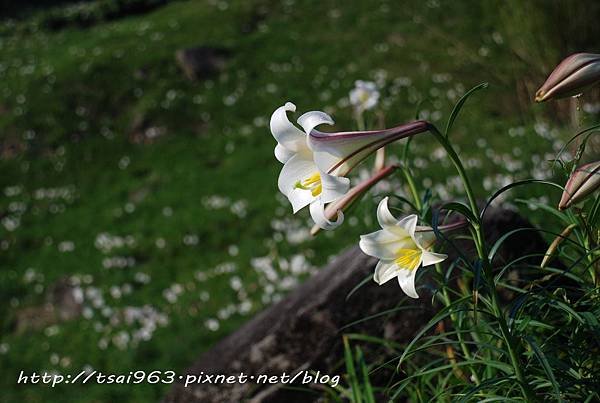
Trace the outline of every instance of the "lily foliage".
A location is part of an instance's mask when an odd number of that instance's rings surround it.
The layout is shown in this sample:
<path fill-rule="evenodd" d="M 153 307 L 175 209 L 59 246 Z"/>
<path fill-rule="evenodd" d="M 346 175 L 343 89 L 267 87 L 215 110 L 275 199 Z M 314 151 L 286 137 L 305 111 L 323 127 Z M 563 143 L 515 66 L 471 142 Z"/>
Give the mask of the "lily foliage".
<path fill-rule="evenodd" d="M 384 336 L 375 328 L 368 334 L 347 333 L 343 337 L 347 383 L 327 391 L 333 400 L 361 402 L 408 400 L 419 401 L 600 401 L 600 229 L 599 161 L 585 162 L 585 149 L 589 139 L 600 130 L 600 124 L 578 132 L 564 147 L 578 143 L 578 152 L 569 160 L 564 160 L 562 149 L 553 165 L 563 169 L 564 178 L 555 182 L 533 178 L 508 184 L 488 196 L 476 194 L 452 137 L 453 125 L 469 98 L 488 85 L 482 84 L 467 92 L 454 107 L 443 132 L 427 121 L 416 121 L 385 130 L 345 132 L 323 131 L 334 124 L 333 119 L 323 112 L 309 112 L 299 117 L 297 126 L 289 122 L 287 113 L 296 110 L 290 102 L 276 110 L 271 121 L 271 130 L 278 143 L 274 154 L 283 165 L 279 180 L 279 190 L 288 197 L 294 212 L 308 206 L 318 229 L 333 229 L 343 225 L 344 212 L 378 182 L 395 173 L 401 173 L 404 185 L 381 198 L 375 214 L 380 225 L 361 237 L 359 244 L 363 252 L 376 258 L 377 262 L 369 279 L 358 285 L 353 294 L 360 293 L 362 286 L 372 281 L 384 287 L 398 287 L 398 308 L 382 313 L 398 320 L 418 297 L 433 302 L 433 314 L 427 314 L 422 329 L 409 340 Z M 430 189 L 419 189 L 413 177 L 411 143 L 433 140 L 442 146 L 462 182 L 463 197 L 456 200 L 433 200 Z M 552 201 L 547 204 L 526 199 L 522 204 L 523 208 L 533 207 L 547 216 L 548 228 L 515 228 L 493 236 L 487 233 L 490 213 L 499 198 L 509 197 L 510 190 L 528 186 L 548 195 Z M 383 147 L 400 141 L 404 147 L 399 161 L 365 182 L 351 188 L 349 177 L 354 167 Z M 544 239 L 550 245 L 547 249 L 527 252 L 527 242 L 515 245 L 514 239 Z M 363 351 L 375 351 L 382 346 L 385 354 L 367 356 Z M 571 69 L 569 78 L 580 70 Z"/>

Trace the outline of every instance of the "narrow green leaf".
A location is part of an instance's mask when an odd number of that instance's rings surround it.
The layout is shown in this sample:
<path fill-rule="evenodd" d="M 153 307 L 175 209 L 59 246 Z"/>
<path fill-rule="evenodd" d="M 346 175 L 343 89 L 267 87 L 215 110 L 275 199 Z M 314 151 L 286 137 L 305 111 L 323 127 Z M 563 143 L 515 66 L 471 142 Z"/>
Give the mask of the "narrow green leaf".
<path fill-rule="evenodd" d="M 392 397 L 393 402 L 398 397 L 400 393 L 406 386 L 406 384 L 412 381 L 416 378 L 420 378 L 432 374 L 444 371 L 449 370 L 455 367 L 461 367 L 473 365 L 478 365 L 490 367 L 497 369 L 508 375 L 512 375 L 513 371 L 513 367 L 505 363 L 493 360 L 465 360 L 454 364 L 438 365 L 431 369 L 419 372 L 406 378 L 398 383 L 398 387 Z"/>
<path fill-rule="evenodd" d="M 404 360 L 407 356 L 416 342 L 428 331 L 439 322 L 451 314 L 455 306 L 469 300 L 472 296 L 466 296 L 452 302 L 453 303 L 443 308 L 419 331 L 408 345 L 399 360 L 398 367 L 399 368 Z"/>
<path fill-rule="evenodd" d="M 357 360 L 359 364 L 363 382 L 364 390 L 364 395 L 366 403 L 375 403 L 375 399 L 371 383 L 369 377 L 369 372 L 364 359 L 364 356 L 361 349 L 357 346 Z"/>
<path fill-rule="evenodd" d="M 541 210 L 543 210 L 553 215 L 561 220 L 567 224 L 571 224 L 572 222 L 566 214 L 547 204 L 533 200 L 517 198 L 515 202 L 529 206 L 533 206 Z"/>
<path fill-rule="evenodd" d="M 449 119 L 446 126 L 445 132 L 445 136 L 448 137 L 450 131 L 457 117 L 465 103 L 469 98 L 472 94 L 479 90 L 487 88 L 489 84 L 486 81 L 472 88 L 463 95 L 459 100 L 454 107 L 452 111 Z"/>
<path fill-rule="evenodd" d="M 344 355 L 346 367 L 348 374 L 348 379 L 349 385 L 352 391 L 353 401 L 355 403 L 361 403 L 362 401 L 360 394 L 360 386 L 359 386 L 353 358 L 351 348 L 349 344 L 347 336 L 343 336 L 344 351 Z"/>
<path fill-rule="evenodd" d="M 552 186 L 564 191 L 564 187 L 552 182 L 543 180 L 531 179 L 526 179 L 528 180 L 517 181 L 503 187 L 497 191 L 487 200 L 486 204 L 480 214 L 480 218 L 482 222 L 484 217 L 487 210 L 493 201 L 499 196 L 503 193 L 513 188 L 524 185 L 534 183 L 542 184 Z"/>
<path fill-rule="evenodd" d="M 475 386 L 466 392 L 458 402 L 464 402 L 469 401 L 472 396 L 478 392 L 491 386 L 495 386 L 513 379 L 512 377 L 504 376 L 505 377 L 500 377 L 492 379 L 487 380 L 480 383 L 479 385 Z"/>
<path fill-rule="evenodd" d="M 443 204 L 440 208 L 440 210 L 456 211 L 463 215 L 470 221 L 473 223 L 479 223 L 479 218 L 475 216 L 468 206 L 462 203 L 456 202 L 449 202 Z"/>
<path fill-rule="evenodd" d="M 556 400 L 556 401 L 560 402 L 564 401 L 561 396 L 560 389 L 553 372 L 551 367 L 545 355 L 534 340 L 530 337 L 526 335 L 525 339 L 531 347 L 536 357 L 540 362 L 553 388 Z"/>
<path fill-rule="evenodd" d="M 426 309 L 422 306 L 409 305 L 411 306 L 400 306 L 379 312 L 375 314 L 362 318 L 347 324 L 340 328 L 339 331 L 344 330 L 353 326 L 357 324 L 361 323 L 383 316 L 396 312 L 400 311 L 413 309 L 418 310 L 422 310 Z"/>
<path fill-rule="evenodd" d="M 577 133 L 568 140 L 559 151 L 555 160 L 555 162 L 559 160 L 558 159 L 571 143 L 575 140 L 581 136 L 585 134 L 591 135 L 594 132 L 598 132 L 598 129 L 600 129 L 600 123 L 595 125 L 588 128 L 584 129 Z M 552 169 L 553 167 L 554 169 L 554 163 L 553 165 Z"/>
<path fill-rule="evenodd" d="M 351 290 L 350 290 L 346 296 L 345 300 L 348 301 L 352 295 L 356 292 L 366 284 L 370 281 L 372 280 L 373 276 L 374 275 L 370 274 L 366 277 L 358 284 Z"/>

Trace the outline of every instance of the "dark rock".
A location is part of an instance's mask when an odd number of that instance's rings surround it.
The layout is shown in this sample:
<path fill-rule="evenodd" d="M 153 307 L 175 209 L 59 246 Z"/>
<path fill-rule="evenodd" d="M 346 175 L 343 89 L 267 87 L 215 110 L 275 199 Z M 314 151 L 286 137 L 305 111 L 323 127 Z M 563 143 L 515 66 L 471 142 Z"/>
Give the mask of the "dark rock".
<path fill-rule="evenodd" d="M 139 113 L 135 113 L 131 121 L 129 131 L 129 141 L 135 144 L 145 144 L 145 145 L 154 143 L 159 137 L 164 136 L 167 132 L 167 128 L 164 126 L 153 125 L 146 115 Z"/>
<path fill-rule="evenodd" d="M 187 370 L 187 374 L 215 374 L 280 375 L 284 372 L 288 374 L 309 369 L 332 375 L 340 375 L 344 372 L 342 338 L 343 333 L 362 333 L 403 343 L 408 342 L 429 319 L 434 311 L 426 290 L 420 289 L 421 298 L 417 300 L 406 299 L 394 280 L 380 287 L 370 280 L 348 298 L 349 293 L 363 280 L 371 277 L 376 260 L 363 254 L 356 246 L 342 254 L 330 264 L 301 285 L 285 299 L 265 310 L 205 353 Z M 217 402 L 232 401 L 275 402 L 308 402 L 317 400 L 321 395 L 317 385 L 302 385 L 307 391 L 292 390 L 284 385 L 259 385 L 250 382 L 218 385 L 197 384 L 189 385 L 175 384 L 163 402 Z M 490 244 L 512 229 L 532 226 L 529 222 L 510 210 L 493 208 L 486 214 L 485 225 Z M 536 232 L 515 233 L 499 251 L 499 259 L 509 261 L 523 253 L 544 252 L 546 244 Z M 373 347 L 372 343 L 365 346 L 365 353 L 369 361 L 382 358 L 392 358 L 385 347 Z M 384 384 L 394 376 L 394 372 L 378 371 L 378 379 L 371 380 L 376 384 Z M 461 253 L 474 256 L 466 241 L 454 243 Z M 360 320 L 385 311 L 390 312 L 365 321 Z M 402 310 L 388 311 L 400 305 Z"/>
<path fill-rule="evenodd" d="M 18 135 L 11 133 L 4 133 L 2 139 L 0 139 L 0 160 L 9 160 L 17 157 L 23 153 L 28 148 L 26 143 Z"/>
<path fill-rule="evenodd" d="M 48 302 L 53 308 L 59 321 L 67 321 L 79 317 L 82 312 L 83 295 L 80 289 L 72 285 L 68 279 L 61 279 L 51 286 L 48 293 Z"/>
<path fill-rule="evenodd" d="M 16 314 L 14 325 L 14 329 L 17 334 L 22 334 L 31 331 L 39 330 L 57 323 L 57 318 L 53 307 L 49 304 L 44 304 L 40 306 L 21 308 Z"/>
<path fill-rule="evenodd" d="M 83 300 L 79 289 L 75 287 L 66 279 L 61 279 L 48 288 L 46 295 L 46 302 L 39 306 L 26 307 L 18 311 L 16 315 L 15 326 L 15 330 L 18 335 L 28 331 L 37 330 L 62 322 L 74 319 L 80 316 L 82 312 L 82 304 Z"/>
<path fill-rule="evenodd" d="M 192 47 L 194 48 L 181 49 L 176 52 L 175 57 L 178 64 L 182 69 L 189 80 L 200 80 L 208 78 L 224 69 L 227 61 L 231 54 L 228 49 L 204 46 Z"/>
<path fill-rule="evenodd" d="M 292 373 L 302 369 L 329 371 L 336 365 L 341 353 L 339 329 L 347 323 L 391 308 L 397 304 L 400 294 L 397 284 L 389 283 L 382 287 L 369 283 L 347 301 L 346 297 L 353 287 L 370 275 L 376 261 L 366 256 L 356 247 L 345 252 L 329 265 L 300 286 L 286 298 L 257 316 L 237 331 L 208 351 L 189 369 L 187 373 L 232 374 L 242 372 L 249 375 Z M 287 401 L 306 401 L 306 393 L 284 390 L 282 385 L 267 385 L 260 387 L 252 383 L 227 385 L 196 385 L 185 388 L 181 385 L 176 385 L 164 402 L 208 402 L 241 401 L 246 398 L 261 396 L 259 401 L 276 401 L 284 396 Z M 396 317 L 396 330 L 406 338 L 418 329 L 420 311 L 412 311 L 402 318 Z"/>

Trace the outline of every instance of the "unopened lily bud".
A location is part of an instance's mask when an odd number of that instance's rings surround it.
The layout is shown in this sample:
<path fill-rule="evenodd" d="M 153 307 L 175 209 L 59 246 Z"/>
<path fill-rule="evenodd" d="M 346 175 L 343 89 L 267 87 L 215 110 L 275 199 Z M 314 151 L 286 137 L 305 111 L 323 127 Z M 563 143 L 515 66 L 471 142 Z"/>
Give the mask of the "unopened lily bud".
<path fill-rule="evenodd" d="M 324 211 L 325 216 L 327 220 L 333 220 L 338 216 L 338 212 L 345 210 L 354 202 L 380 181 L 392 174 L 397 168 L 397 166 L 390 166 L 380 170 L 377 174 L 355 186 L 348 191 L 345 196 L 327 205 Z M 317 224 L 311 230 L 311 234 L 314 235 L 319 232 L 320 228 Z"/>
<path fill-rule="evenodd" d="M 386 153 L 385 152 L 385 147 L 381 147 L 383 148 L 378 149 L 376 153 L 374 165 L 374 173 L 376 173 L 383 169 L 385 166 Z"/>
<path fill-rule="evenodd" d="M 567 182 L 558 207 L 561 210 L 567 209 L 574 204 L 584 200 L 588 196 L 598 189 L 600 188 L 600 161 L 596 161 L 582 166 L 576 169 L 569 178 Z"/>
<path fill-rule="evenodd" d="M 600 82 L 600 55 L 588 53 L 576 53 L 563 60 L 553 71 L 542 86 L 536 93 L 535 98 L 535 102 L 543 102 L 551 99 L 555 99 L 578 95 L 591 86 Z"/>
<path fill-rule="evenodd" d="M 553 241 L 548 248 L 540 265 L 541 268 L 545 268 L 550 260 L 555 254 L 557 250 L 559 245 L 566 239 L 567 239 L 572 232 L 574 228 L 576 228 L 578 224 L 571 224 L 565 228 Z"/>

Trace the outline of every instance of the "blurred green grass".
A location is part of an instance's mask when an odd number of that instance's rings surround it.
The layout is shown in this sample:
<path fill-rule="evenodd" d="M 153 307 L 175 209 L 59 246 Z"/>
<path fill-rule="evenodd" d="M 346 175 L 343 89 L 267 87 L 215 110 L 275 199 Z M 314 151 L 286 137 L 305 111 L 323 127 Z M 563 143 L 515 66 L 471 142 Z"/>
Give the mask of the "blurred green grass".
<path fill-rule="evenodd" d="M 86 29 L 69 28 L 51 33 L 30 20 L 6 21 L 0 39 L 0 129 L 1 250 L 0 289 L 5 302 L 0 308 L 2 328 L 0 358 L 3 398 L 9 401 L 69 401 L 158 400 L 169 385 L 67 385 L 56 388 L 15 385 L 19 370 L 74 373 L 86 367 L 123 374 L 133 370 L 183 370 L 198 354 L 290 289 L 294 284 L 372 228 L 372 200 L 340 229 L 311 240 L 305 233 L 310 224 L 306 212 L 292 218 L 290 206 L 277 195 L 276 181 L 279 166 L 273 157 L 274 141 L 267 128 L 270 112 L 287 101 L 295 102 L 301 112 L 313 109 L 330 111 L 340 128 L 353 128 L 351 109 L 344 102 L 356 79 L 379 80 L 383 100 L 380 110 L 389 126 L 414 118 L 416 111 L 442 125 L 457 98 L 475 84 L 489 80 L 490 88 L 467 103 L 453 133 L 482 197 L 513 179 L 550 176 L 548 161 L 570 131 L 556 131 L 538 106 L 524 106 L 517 94 L 519 79 L 529 73 L 529 64 L 515 57 L 504 25 L 495 18 L 492 5 L 475 2 L 398 2 L 272 1 L 177 1 L 146 14 L 98 24 Z M 79 285 L 88 311 L 83 317 L 35 330 L 15 331 L 15 324 L 24 308 L 40 306 L 50 286 L 66 276 Z M 213 79 L 190 83 L 175 64 L 174 50 L 197 45 L 230 47 L 233 55 L 226 69 Z M 441 197 L 458 193 L 451 169 L 430 138 L 424 136 L 415 140 L 416 176 Z M 142 325 L 117 323 L 125 308 L 148 305 L 168 319 L 168 324 L 157 324 L 150 340 L 122 344 L 122 337 L 131 337 Z M 102 234 L 134 240 L 108 250 L 102 248 Z M 135 121 L 162 135 L 137 141 Z M 534 188 L 523 197 L 544 197 L 554 204 L 559 195 Z M 96 289 L 104 295 L 94 307 Z"/>

